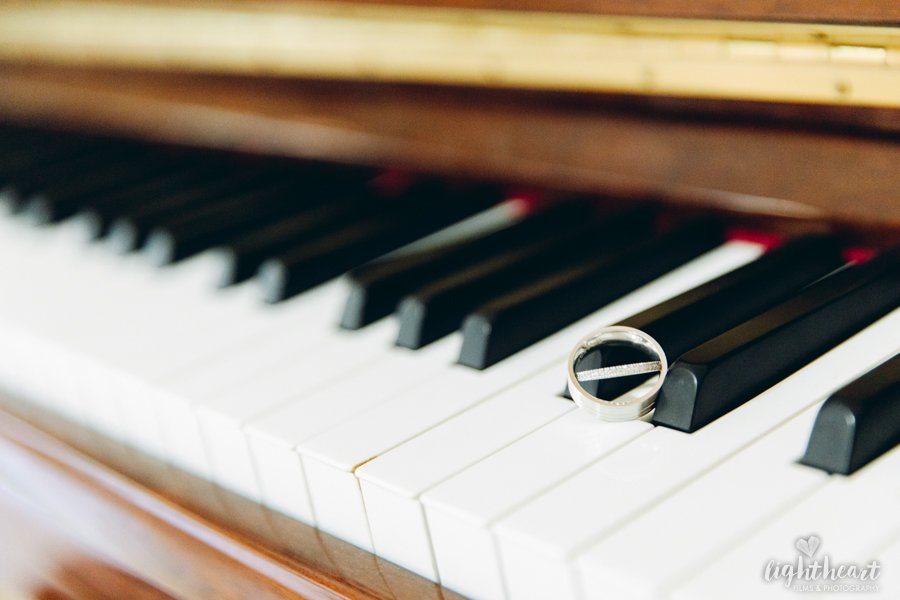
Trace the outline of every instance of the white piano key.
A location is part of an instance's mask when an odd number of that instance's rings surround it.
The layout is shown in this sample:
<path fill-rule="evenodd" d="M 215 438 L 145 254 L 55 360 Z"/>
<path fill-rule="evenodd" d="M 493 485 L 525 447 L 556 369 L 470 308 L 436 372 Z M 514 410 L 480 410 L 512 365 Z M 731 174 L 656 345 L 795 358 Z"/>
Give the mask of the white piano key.
<path fill-rule="evenodd" d="M 163 441 L 151 433 L 157 431 L 148 412 L 153 406 L 147 388 L 154 380 L 187 367 L 230 342 L 252 333 L 281 328 L 302 330 L 310 337 L 312 331 L 326 332 L 328 321 L 320 316 L 337 306 L 337 294 L 343 292 L 343 285 L 332 283 L 276 307 L 260 305 L 240 288 L 220 292 L 205 288 L 171 290 L 171 279 L 185 279 L 184 273 L 196 270 L 197 259 L 188 260 L 174 267 L 156 271 L 141 265 L 122 267 L 137 262 L 136 258 L 111 256 L 94 246 L 92 252 L 102 263 L 96 287 L 84 284 L 83 272 L 98 268 L 96 264 L 84 265 L 83 256 L 79 256 L 78 289 L 96 292 L 93 301 L 80 303 L 102 319 L 95 329 L 62 327 L 54 323 L 53 335 L 79 342 L 75 356 L 81 393 L 90 407 L 88 422 L 111 435 L 122 436 L 118 403 L 128 408 L 125 440 L 158 453 Z M 188 292 L 201 291 L 191 311 L 186 303 Z M 126 337 L 122 331 L 133 324 L 144 327 Z M 146 288 L 130 289 L 135 280 L 150 282 Z M 169 302 L 160 302 L 161 289 L 166 289 Z M 90 357 L 99 352 L 102 359 L 95 365 Z M 256 322 L 257 315 L 266 317 L 272 323 Z M 158 326 L 160 336 L 148 340 L 148 333 L 155 333 Z M 112 356 L 102 356 L 103 351 L 112 349 Z M 58 277 L 47 279 L 59 287 Z M 85 348 L 84 340 L 91 341 L 93 348 Z M 55 312 L 66 312 L 58 306 L 53 306 Z M 301 302 L 305 311 L 298 311 L 296 307 Z M 127 310 L 135 305 L 138 313 Z M 168 351 L 160 352 L 159 347 L 166 347 Z M 116 294 L 123 291 L 131 295 Z"/>
<path fill-rule="evenodd" d="M 827 554 L 831 566 L 850 563 L 863 566 L 881 558 L 876 554 L 877 550 L 896 541 L 900 533 L 900 476 L 900 446 L 849 476 L 833 475 L 823 487 L 807 496 L 725 553 L 717 560 L 711 562 L 697 575 L 678 588 L 671 597 L 678 600 L 705 600 L 725 597 L 743 599 L 782 598 L 785 593 L 784 580 L 765 580 L 765 568 L 772 561 L 797 564 L 798 552 L 794 545 L 798 539 L 814 535 L 819 539 L 819 548 L 810 559 L 803 557 L 806 565 L 812 560 L 822 561 Z M 800 583 L 839 583 L 832 581 L 819 579 Z M 885 564 L 880 565 L 883 573 L 898 566 Z M 872 593 L 872 597 L 890 597 Z M 846 583 L 859 580 L 845 579 Z"/>
<path fill-rule="evenodd" d="M 257 373 L 253 379 L 227 393 L 190 399 L 181 395 L 180 400 L 188 402 L 192 410 L 188 411 L 182 406 L 172 406 L 173 394 L 166 394 L 165 428 L 181 431 L 193 431 L 199 426 L 204 439 L 205 453 L 209 458 L 207 470 L 215 480 L 230 489 L 257 499 L 262 499 L 257 476 L 253 474 L 252 461 L 247 444 L 243 439 L 243 428 L 247 421 L 271 411 L 291 398 L 307 393 L 338 377 L 345 379 L 377 362 L 379 369 L 413 371 L 423 378 L 429 373 L 427 366 L 434 363 L 430 356 L 439 356 L 443 367 L 446 344 L 434 350 L 417 354 L 419 361 L 413 361 L 406 350 L 390 350 L 389 342 L 395 337 L 395 326 L 387 319 L 360 332 L 335 331 L 309 347 L 302 358 L 289 356 L 264 373 Z M 397 250 L 394 255 L 423 250 L 439 244 L 461 239 L 517 220 L 524 215 L 524 203 L 513 200 L 494 207 Z M 195 443 L 185 448 L 183 464 L 190 464 L 193 471 L 202 470 L 202 453 Z M 358 389 L 366 389 L 366 398 L 378 397 L 381 392 L 371 388 L 371 382 L 360 377 L 354 395 L 360 395 Z M 396 383 L 379 375 L 380 380 L 391 382 L 384 393 L 396 390 Z M 190 422 L 191 414 L 197 414 L 199 425 Z"/>
<path fill-rule="evenodd" d="M 77 246 L 73 247 L 66 227 L 56 227 L 43 230 L 31 230 L 23 235 L 35 241 L 43 252 L 18 252 L 20 267 L 31 265 L 22 270 L 27 276 L 17 278 L 22 282 L 14 288 L 18 298 L 10 294 L 4 296 L 7 313 L 19 329 L 19 334 L 29 338 L 31 342 L 22 345 L 33 349 L 35 359 L 31 371 L 33 388 L 28 395 L 55 406 L 57 410 L 74 418 L 76 410 L 62 401 L 72 401 L 74 384 L 71 376 L 81 373 L 82 369 L 72 368 L 72 361 L 82 361 L 85 357 L 71 349 L 73 340 L 67 340 L 65 334 L 71 331 L 74 325 L 88 327 L 98 320 L 91 315 L 79 314 L 80 293 L 86 288 L 78 277 L 84 272 L 78 264 L 89 252 L 80 252 Z M 37 264 L 32 261 L 36 258 L 44 259 Z M 97 306 L 92 304 L 89 308 L 96 310 Z M 47 368 L 35 370 L 37 365 Z"/>
<path fill-rule="evenodd" d="M 21 307 L 34 310 L 34 318 L 26 324 L 39 330 L 65 334 L 74 329 L 85 329 L 84 320 L 88 320 L 87 326 L 103 322 L 97 314 L 74 315 L 70 313 L 81 308 L 79 304 L 87 298 L 93 298 L 94 291 L 91 285 L 98 268 L 112 267 L 112 263 L 104 263 L 105 253 L 97 252 L 95 248 L 86 249 L 75 246 L 65 248 L 64 254 L 45 261 L 23 283 L 23 296 L 18 299 L 24 303 Z M 58 236 L 67 229 L 61 226 L 48 229 Z M 30 233 L 36 241 L 42 239 L 42 230 Z M 100 305 L 87 305 L 97 309 L 105 308 L 104 298 L 100 297 Z M 100 292 L 105 292 L 114 279 L 101 288 Z M 82 343 L 89 343 L 94 337 L 86 337 Z M 114 292 L 123 286 L 111 286 Z M 22 320 L 29 321 L 27 313 Z M 27 261 L 30 257 L 22 257 Z M 120 350 L 127 351 L 127 347 Z"/>
<path fill-rule="evenodd" d="M 293 447 L 348 418 L 401 393 L 405 390 L 431 378 L 434 374 L 452 364 L 459 352 L 461 341 L 459 334 L 453 334 L 419 351 L 414 351 L 400 347 L 392 347 L 384 352 L 385 356 L 353 370 L 352 375 L 343 376 L 323 389 L 288 403 L 248 423 L 245 432 L 252 452 L 263 501 L 270 507 L 308 523 L 315 523 L 299 458 Z"/>
<path fill-rule="evenodd" d="M 422 384 L 387 402 L 378 405 L 298 445 L 318 527 L 364 548 L 372 546 L 361 494 L 353 471 L 359 466 L 466 410 L 520 380 L 522 376 L 561 362 L 575 340 L 582 336 L 585 329 L 611 323 L 684 291 L 755 258 L 761 251 L 759 245 L 736 242 L 726 244 L 609 305 L 596 313 L 484 371 L 476 371 L 455 365 L 439 376 Z"/>
<path fill-rule="evenodd" d="M 653 505 L 802 410 L 822 400 L 829 394 L 893 354 L 900 331 L 900 310 L 896 310 L 799 371 L 742 406 L 693 434 L 657 427 L 548 491 L 498 522 L 493 529 L 496 534 L 508 593 L 514 599 L 544 597 L 555 589 L 555 597 L 577 597 L 573 558 Z"/>
<path fill-rule="evenodd" d="M 576 408 L 571 401 L 557 396 L 561 390 L 559 369 L 553 368 L 527 379 L 358 468 L 356 474 L 360 481 L 365 508 L 376 554 L 433 580 L 437 579 L 425 517 L 419 498 L 425 491 L 473 463 L 545 424 Z"/>
<path fill-rule="evenodd" d="M 257 377 L 270 377 L 261 390 L 257 382 L 249 381 L 242 388 L 212 397 L 207 394 L 198 398 L 188 394 L 167 390 L 162 393 L 161 405 L 163 438 L 171 441 L 164 446 L 174 451 L 173 461 L 195 472 L 207 474 L 214 468 L 202 457 L 210 452 L 222 454 L 219 464 L 228 464 L 220 478 L 225 485 L 256 497 L 249 471 L 249 457 L 244 444 L 232 444 L 238 432 L 236 426 L 253 416 L 243 412 L 235 418 L 230 413 L 245 406 L 252 406 L 256 412 L 264 412 L 283 401 L 287 394 L 293 396 L 311 389 L 323 381 L 332 379 L 341 364 L 343 369 L 365 367 L 367 363 L 384 354 L 387 347 L 384 336 L 389 330 L 386 323 L 359 333 L 334 332 L 317 340 L 313 351 L 298 365 L 295 359 L 285 360 L 294 364 L 274 365 L 269 374 L 257 373 Z M 204 429 L 210 430 L 206 452 L 186 433 L 196 431 L 197 424 L 193 422 L 197 410 L 209 424 Z M 516 202 L 506 204 L 498 214 L 507 219 L 511 210 L 521 211 Z M 422 367 L 403 364 L 404 368 L 426 373 Z M 389 369 L 392 365 L 379 361 L 379 367 Z M 262 406 L 259 397 L 273 398 Z M 253 402 L 246 401 L 248 393 L 255 397 Z M 235 452 L 239 453 L 241 459 L 236 462 Z M 306 315 L 310 319 L 315 319 L 315 315 Z M 493 224 L 495 215 L 489 221 Z"/>
<path fill-rule="evenodd" d="M 54 327 L 51 335 L 64 341 L 78 354 L 79 368 L 76 374 L 80 381 L 79 391 L 87 410 L 87 418 L 91 425 L 110 435 L 126 439 L 122 428 L 121 405 L 146 400 L 144 388 L 154 377 L 168 369 L 188 364 L 205 351 L 223 342 L 225 331 L 215 325 L 216 320 L 227 318 L 238 325 L 227 330 L 237 335 L 245 334 L 261 324 L 249 318 L 246 297 L 231 296 L 234 302 L 203 302 L 199 296 L 196 303 L 190 302 L 191 279 L 145 282 L 139 275 L 129 278 L 118 270 L 112 272 L 116 286 L 90 286 L 90 281 L 81 282 L 81 286 L 94 288 L 95 295 L 80 299 L 81 311 L 95 313 L 99 317 L 88 327 Z M 174 270 L 167 274 L 172 277 L 182 271 Z M 149 288 L 159 289 L 161 293 L 153 294 Z M 144 268 L 131 263 L 132 270 Z M 118 294 L 127 283 L 128 289 Z"/>
<path fill-rule="evenodd" d="M 505 597 L 498 558 L 490 528 L 492 524 L 533 497 L 632 439 L 651 430 L 653 425 L 639 420 L 621 423 L 602 422 L 582 410 L 573 410 L 428 491 L 421 497 L 426 513 L 429 533 L 442 585 L 468 596 L 485 599 L 501 599 Z"/>
<path fill-rule="evenodd" d="M 209 459 L 212 478 L 224 487 L 257 500 L 261 497 L 243 428 L 248 421 L 292 399 L 313 391 L 354 368 L 356 364 L 365 364 L 386 352 L 396 333 L 395 325 L 389 320 L 383 320 L 361 332 L 336 331 L 322 348 L 314 347 L 292 356 L 285 357 L 277 364 L 257 374 L 250 381 L 193 406 Z"/>
<path fill-rule="evenodd" d="M 154 401 L 142 406 L 133 406 L 135 422 L 142 417 L 138 410 L 148 411 L 143 419 L 158 420 L 162 447 L 159 455 L 196 473 L 205 470 L 195 466 L 192 460 L 183 458 L 178 448 L 188 438 L 203 451 L 191 406 L 207 398 L 224 393 L 230 388 L 253 378 L 256 374 L 277 363 L 285 357 L 295 355 L 316 341 L 297 334 L 296 329 L 258 336 L 212 357 L 200 364 L 167 378 L 156 386 Z M 187 451 L 188 456 L 194 455 L 194 451 Z"/>
<path fill-rule="evenodd" d="M 62 226 L 34 230 L 19 223 L 6 223 L 8 229 L 2 240 L 7 246 L 4 251 L 5 278 L 17 284 L 4 291 L 0 306 L 0 316 L 6 328 L 15 330 L 18 344 L 31 355 L 26 356 L 15 353 L 10 358 L 19 365 L 14 371 L 20 390 L 51 408 L 62 393 L 71 389 L 70 371 L 65 358 L 65 348 L 57 340 L 35 334 L 43 329 L 45 331 L 61 320 L 72 320 L 72 310 L 78 307 L 65 285 L 70 278 L 74 259 L 80 258 L 79 252 L 72 252 L 70 230 Z M 68 407 L 60 405 L 55 407 L 65 412 Z M 16 356 L 23 360 L 15 361 Z"/>
<path fill-rule="evenodd" d="M 28 337 L 18 323 L 18 308 L 15 303 L 16 293 L 22 293 L 22 287 L 30 285 L 29 273 L 38 262 L 38 257 L 49 250 L 46 244 L 37 244 L 25 237 L 15 221 L 8 217 L 0 218 L 0 275 L 6 281 L 15 283 L 8 286 L 0 296 L 0 334 L 4 342 L 0 346 L 0 371 L 3 375 L 3 388 L 7 393 L 27 395 L 33 378 L 30 374 L 34 367 L 34 353 Z M 42 399 L 35 399 L 39 404 Z"/>
<path fill-rule="evenodd" d="M 232 310 L 222 312 L 212 322 L 202 323 L 196 321 L 190 311 L 179 311 L 177 307 L 162 304 L 146 322 L 158 325 L 158 329 L 152 333 L 144 331 L 135 332 L 130 344 L 145 345 L 145 350 L 109 357 L 110 349 L 129 344 L 129 339 L 113 333 L 101 340 L 104 348 L 98 348 L 96 353 L 101 379 L 108 384 L 99 388 L 90 384 L 82 390 L 86 404 L 93 408 L 93 424 L 109 434 L 134 443 L 142 441 L 148 423 L 140 418 L 129 424 L 128 415 L 135 410 L 140 415 L 141 409 L 151 403 L 153 382 L 171 372 L 177 371 L 228 345 L 234 339 L 251 335 L 263 327 L 262 323 L 251 318 L 249 306 L 231 305 Z M 142 315 L 136 314 L 128 318 L 140 319 Z M 208 317 L 214 318 L 211 309 Z"/>
<path fill-rule="evenodd" d="M 196 457 L 196 452 L 180 452 L 182 445 L 196 450 L 200 444 L 194 420 L 193 405 L 222 392 L 230 386 L 242 383 L 270 366 L 291 356 L 299 355 L 331 335 L 329 320 L 320 316 L 329 313 L 343 287 L 335 281 L 273 307 L 268 307 L 257 302 L 255 290 L 248 286 L 244 289 L 251 295 L 248 311 L 259 311 L 261 322 L 246 329 L 232 326 L 231 322 L 240 321 L 240 315 L 232 314 L 216 322 L 200 334 L 205 344 L 196 344 L 183 354 L 180 360 L 170 360 L 152 373 L 144 373 L 142 380 L 149 383 L 140 399 L 123 406 L 123 419 L 130 438 L 143 441 L 143 449 L 185 467 L 197 474 L 208 473 L 205 460 L 198 463 L 184 456 Z M 194 433 L 188 440 L 182 439 L 186 429 Z M 145 426 L 151 419 L 158 425 L 152 429 Z M 152 437 L 140 435 L 156 432 Z"/>
<path fill-rule="evenodd" d="M 798 464 L 820 405 L 816 404 L 761 438 L 742 451 L 593 546 L 577 559 L 583 598 L 630 598 L 643 600 L 665 598 L 676 583 L 703 568 L 763 524 L 827 482 L 828 474 Z"/>
<path fill-rule="evenodd" d="M 880 576 L 874 582 L 879 587 L 876 593 L 867 592 L 856 594 L 841 592 L 821 595 L 828 600 L 836 600 L 842 598 L 856 600 L 863 598 L 900 598 L 900 557 L 900 531 L 896 531 L 892 541 L 885 546 L 872 551 L 870 555 L 876 557 L 880 564 L 886 566 L 882 571 Z"/>
<path fill-rule="evenodd" d="M 159 353 L 156 338 L 148 340 L 143 336 L 131 335 L 145 343 L 134 344 L 134 339 L 123 339 L 119 327 L 135 323 L 144 325 L 144 333 L 156 333 L 155 328 L 146 326 L 146 314 L 140 314 L 138 319 L 128 319 L 128 310 L 134 303 L 126 300 L 146 300 L 160 324 L 181 331 L 180 325 L 196 326 L 192 319 L 179 320 L 185 311 L 184 298 L 168 309 L 179 311 L 171 317 L 162 317 L 158 300 L 159 272 L 166 278 L 172 272 L 184 272 L 184 264 L 197 263 L 194 259 L 181 263 L 176 267 L 155 271 L 142 269 L 140 279 L 147 279 L 147 274 L 152 274 L 151 298 L 142 298 L 123 284 L 123 264 L 134 263 L 135 259 L 108 255 L 95 245 L 90 253 L 101 258 L 103 272 L 98 290 L 80 280 L 80 291 L 87 290 L 102 302 L 81 302 L 92 307 L 94 315 L 102 315 L 111 328 L 90 331 L 88 338 L 101 349 L 116 348 L 111 365 L 102 359 L 96 366 L 80 345 L 71 358 L 78 366 L 68 370 L 79 373 L 76 385 L 64 385 L 66 396 L 79 395 L 89 399 L 88 422 L 109 434 L 121 436 L 123 428 L 117 404 L 122 401 L 126 409 L 125 439 L 158 453 L 164 444 L 161 433 L 157 435 L 152 433 L 161 429 L 153 426 L 147 410 L 154 403 L 142 401 L 149 398 L 148 388 L 153 380 L 185 366 L 190 366 L 228 340 L 237 337 L 231 330 L 232 326 L 244 327 L 252 319 L 231 311 L 223 314 L 218 320 L 229 324 L 228 332 L 209 319 L 211 325 L 205 329 L 197 329 L 198 335 L 191 336 L 187 331 L 187 339 L 198 338 L 208 345 L 199 349 L 196 344 L 178 343 L 168 348 L 168 352 Z M 487 211 L 482 217 L 447 229 L 453 235 L 467 235 L 481 227 L 491 227 L 505 221 L 519 217 L 520 208 L 512 202 L 495 210 Z M 304 324 L 304 330 L 320 328 L 326 320 L 307 315 L 309 323 Z M 195 316 L 207 317 L 213 308 L 221 308 L 222 301 L 214 302 L 210 305 L 202 306 Z M 113 291 L 129 291 L 130 296 L 112 298 L 108 284 L 113 281 Z M 93 274 L 98 265 L 92 264 L 86 268 L 80 255 L 76 266 Z M 107 306 L 118 311 L 112 320 L 103 308 Z M 130 275 L 134 278 L 135 268 L 124 268 L 125 280 Z M 76 227 L 74 239 L 81 242 L 80 229 Z M 329 304 L 335 307 L 338 303 L 331 293 Z M 230 295 L 227 291 L 214 294 L 216 298 Z M 72 335 L 83 332 L 82 328 L 72 330 Z M 34 230 L 29 229 L 27 235 L 34 237 Z M 267 308 L 268 312 L 278 312 L 277 308 Z M 295 302 L 286 302 L 279 306 L 289 305 Z M 333 285 L 326 285 L 321 288 L 333 288 Z M 61 228 L 48 228 L 53 232 Z M 314 291 L 303 296 L 313 296 Z M 119 369 L 125 363 L 128 368 Z M 133 360 L 128 364 L 125 357 Z M 150 353 L 142 351 L 149 348 Z"/>

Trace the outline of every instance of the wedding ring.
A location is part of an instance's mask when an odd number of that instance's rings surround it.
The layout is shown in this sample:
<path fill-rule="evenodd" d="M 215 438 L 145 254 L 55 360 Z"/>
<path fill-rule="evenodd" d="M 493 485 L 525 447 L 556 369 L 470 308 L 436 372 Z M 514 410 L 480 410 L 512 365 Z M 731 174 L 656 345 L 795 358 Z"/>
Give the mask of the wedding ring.
<path fill-rule="evenodd" d="M 606 421 L 623 421 L 637 419 L 649 413 L 662 386 L 668 367 L 665 352 L 658 342 L 649 335 L 635 328 L 623 326 L 609 326 L 596 331 L 579 341 L 568 358 L 568 392 L 579 407 Z"/>

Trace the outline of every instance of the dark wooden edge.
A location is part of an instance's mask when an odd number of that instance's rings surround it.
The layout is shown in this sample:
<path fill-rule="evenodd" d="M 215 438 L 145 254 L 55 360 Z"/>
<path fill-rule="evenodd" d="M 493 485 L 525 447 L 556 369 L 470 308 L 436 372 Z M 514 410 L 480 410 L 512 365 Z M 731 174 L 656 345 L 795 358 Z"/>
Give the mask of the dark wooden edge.
<path fill-rule="evenodd" d="M 742 103 L 697 103 L 551 94 L 514 94 L 446 88 L 227 77 L 7 66 L 0 76 L 0 119 L 106 131 L 154 140 L 386 167 L 394 167 L 566 191 L 639 198 L 653 197 L 673 204 L 800 221 L 828 221 L 875 235 L 900 233 L 900 149 L 897 111 L 862 111 L 817 107 L 775 107 Z"/>
<path fill-rule="evenodd" d="M 275 598 L 444 599 L 459 598 L 455 594 L 362 550 L 163 465 L 125 447 L 24 403 L 0 398 L 0 489 L 12 493 L 17 505 L 30 511 L 24 517 L 64 534 L 83 549 L 69 558 L 63 570 L 89 569 L 115 577 L 119 585 L 133 584 L 135 590 L 154 591 L 182 598 Z M 87 454 L 103 455 L 104 465 Z"/>

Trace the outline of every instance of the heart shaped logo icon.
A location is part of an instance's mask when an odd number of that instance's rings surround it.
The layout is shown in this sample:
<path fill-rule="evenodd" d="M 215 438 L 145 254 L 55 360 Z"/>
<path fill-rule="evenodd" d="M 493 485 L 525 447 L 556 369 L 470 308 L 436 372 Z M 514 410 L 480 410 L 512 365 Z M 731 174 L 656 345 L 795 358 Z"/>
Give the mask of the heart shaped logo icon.
<path fill-rule="evenodd" d="M 816 535 L 811 535 L 806 538 L 800 538 L 794 543 L 797 550 L 809 558 L 812 558 L 816 552 L 820 544 L 820 540 Z"/>

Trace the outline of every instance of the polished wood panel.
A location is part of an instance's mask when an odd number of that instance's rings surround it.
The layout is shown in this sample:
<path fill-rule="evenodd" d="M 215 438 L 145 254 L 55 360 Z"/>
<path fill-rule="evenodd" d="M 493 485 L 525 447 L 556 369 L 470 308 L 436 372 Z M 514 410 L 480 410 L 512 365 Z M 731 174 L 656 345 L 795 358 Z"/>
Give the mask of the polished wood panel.
<path fill-rule="evenodd" d="M 34 598 L 42 600 L 114 600 L 120 598 L 139 600 L 161 600 L 172 597 L 118 565 L 113 557 L 100 555 L 80 543 L 65 531 L 60 530 L 53 521 L 36 512 L 34 508 L 8 490 L 0 487 L 0 537 L 3 541 L 3 557 L 0 561 L 0 598 Z"/>
<path fill-rule="evenodd" d="M 476 93 L 464 89 L 284 80 L 8 67 L 0 76 L 0 114 L 10 119 L 119 132 L 151 139 L 382 166 L 392 166 L 559 189 L 640 197 L 653 196 L 669 202 L 800 220 L 829 220 L 875 231 L 900 231 L 900 144 L 898 110 L 842 110 L 838 107 L 807 108 L 747 103 L 690 103 L 676 100 L 555 94 Z"/>
<path fill-rule="evenodd" d="M 0 594 L 17 592 L 44 598 L 252 598 L 256 600 L 296 598 L 330 599 L 457 600 L 459 596 L 366 552 L 134 452 L 128 448 L 52 416 L 31 405 L 0 397 L 0 535 L 5 549 L 15 550 L 14 555 L 0 561 Z M 102 456 L 103 464 L 89 457 Z"/>

